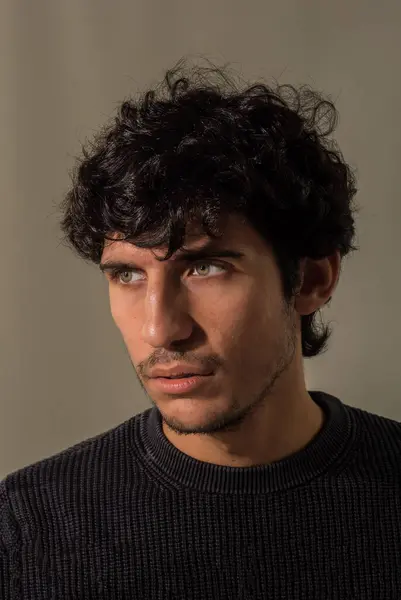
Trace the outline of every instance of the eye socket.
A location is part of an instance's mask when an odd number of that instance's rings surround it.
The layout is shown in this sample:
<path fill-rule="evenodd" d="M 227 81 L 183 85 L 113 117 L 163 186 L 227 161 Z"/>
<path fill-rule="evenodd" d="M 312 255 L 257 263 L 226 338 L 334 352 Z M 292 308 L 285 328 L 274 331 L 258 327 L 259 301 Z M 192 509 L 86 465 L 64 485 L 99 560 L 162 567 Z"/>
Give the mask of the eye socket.
<path fill-rule="evenodd" d="M 109 272 L 109 276 L 110 280 L 114 283 L 118 283 L 122 285 L 128 285 L 131 283 L 129 282 L 124 282 L 120 281 L 120 278 L 122 274 L 131 274 L 137 272 L 135 269 L 121 269 L 117 268 L 115 269 L 111 269 Z"/>
<path fill-rule="evenodd" d="M 228 267 L 214 262 L 206 261 L 201 261 L 203 262 L 196 263 L 192 268 L 192 270 L 200 268 L 198 267 L 207 265 L 209 267 L 214 267 L 219 268 L 225 270 L 229 270 L 226 268 Z"/>
<path fill-rule="evenodd" d="M 126 274 L 140 273 L 139 269 L 114 268 L 109 271 L 109 276 L 110 280 L 114 283 L 118 283 L 124 286 L 128 286 L 141 280 L 139 279 L 132 281 L 121 281 L 121 275 Z M 229 270 L 230 266 L 229 264 L 212 261 L 203 260 L 194 264 L 189 271 L 193 271 L 201 266 L 216 267 L 214 268 L 221 269 L 226 272 Z M 197 278 L 205 278 L 211 276 L 208 274 L 204 275 L 198 275 Z"/>

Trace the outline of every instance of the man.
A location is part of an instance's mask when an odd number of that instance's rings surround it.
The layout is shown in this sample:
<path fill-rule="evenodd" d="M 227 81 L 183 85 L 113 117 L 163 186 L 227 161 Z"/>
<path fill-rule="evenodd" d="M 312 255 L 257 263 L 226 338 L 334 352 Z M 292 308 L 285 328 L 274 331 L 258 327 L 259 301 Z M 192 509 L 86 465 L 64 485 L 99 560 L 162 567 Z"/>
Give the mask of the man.
<path fill-rule="evenodd" d="M 321 308 L 331 299 L 339 277 L 342 258 L 354 249 L 355 180 L 331 138 L 337 114 L 332 103 L 306 88 L 254 86 L 240 88 L 223 74 L 199 70 L 186 74 L 174 69 L 167 73 L 163 86 L 121 106 L 118 115 L 84 155 L 76 171 L 72 189 L 62 203 L 62 230 L 77 254 L 98 264 L 108 281 L 112 316 L 122 335 L 136 373 L 153 406 L 115 428 L 7 476 L 0 486 L 1 598 L 186 599 L 388 599 L 401 597 L 400 423 L 350 406 L 323 391 L 307 391 L 302 359 L 318 355 L 327 345 L 330 329 L 315 322 Z"/>

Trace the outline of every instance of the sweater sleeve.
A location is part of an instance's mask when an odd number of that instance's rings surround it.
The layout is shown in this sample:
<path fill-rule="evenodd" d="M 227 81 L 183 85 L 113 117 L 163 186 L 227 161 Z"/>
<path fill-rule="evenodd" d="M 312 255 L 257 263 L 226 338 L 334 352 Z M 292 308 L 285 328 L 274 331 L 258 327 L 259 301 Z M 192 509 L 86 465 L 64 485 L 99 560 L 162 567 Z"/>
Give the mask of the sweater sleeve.
<path fill-rule="evenodd" d="M 12 600 L 18 597 L 18 584 L 21 576 L 20 572 L 19 551 L 19 527 L 11 506 L 6 487 L 6 478 L 0 482 L 0 600 Z"/>

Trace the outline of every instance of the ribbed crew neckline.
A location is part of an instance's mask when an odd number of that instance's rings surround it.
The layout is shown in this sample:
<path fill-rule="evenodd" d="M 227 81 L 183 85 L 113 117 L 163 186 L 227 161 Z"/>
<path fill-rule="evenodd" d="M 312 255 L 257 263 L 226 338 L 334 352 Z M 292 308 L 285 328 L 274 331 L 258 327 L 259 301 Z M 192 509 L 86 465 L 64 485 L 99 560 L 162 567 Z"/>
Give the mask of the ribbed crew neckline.
<path fill-rule="evenodd" d="M 310 391 L 311 398 L 324 410 L 325 419 L 321 429 L 303 449 L 281 460 L 270 464 L 245 467 L 233 467 L 218 465 L 197 460 L 181 451 L 170 442 L 163 432 L 161 414 L 156 406 L 141 413 L 134 435 L 134 442 L 139 456 L 156 477 L 177 487 L 185 487 L 202 492 L 222 494 L 263 494 L 287 489 L 304 484 L 308 481 L 322 474 L 338 461 L 342 460 L 351 447 L 355 436 L 355 423 L 350 409 L 337 398 L 324 392 Z"/>

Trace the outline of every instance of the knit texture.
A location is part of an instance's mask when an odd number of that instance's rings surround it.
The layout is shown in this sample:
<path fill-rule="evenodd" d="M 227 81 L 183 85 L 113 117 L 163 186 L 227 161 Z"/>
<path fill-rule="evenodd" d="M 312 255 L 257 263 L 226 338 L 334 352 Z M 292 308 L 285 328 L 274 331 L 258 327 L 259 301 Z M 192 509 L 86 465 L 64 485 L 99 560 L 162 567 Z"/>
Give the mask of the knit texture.
<path fill-rule="evenodd" d="M 281 599 L 292 600 L 401 599 L 401 423 L 347 405 L 327 393 L 309 392 L 326 413 L 323 428 L 307 446 L 291 456 L 270 465 L 236 468 L 196 461 L 173 446 L 164 435 L 159 411 L 154 406 L 112 429 L 7 476 L 0 484 L 0 600 L 92 600 L 179 600 L 230 600 Z"/>

